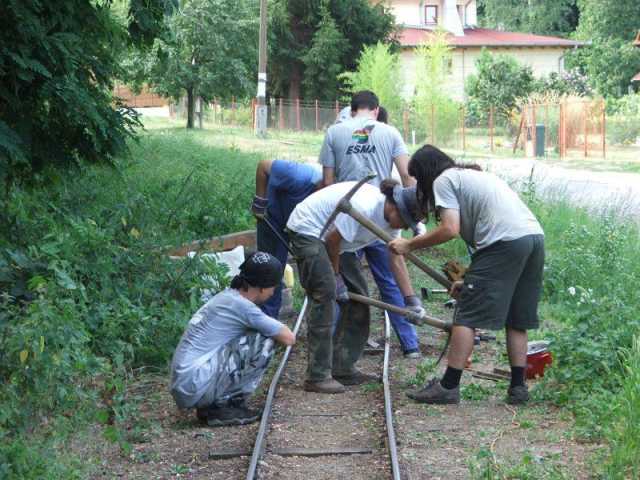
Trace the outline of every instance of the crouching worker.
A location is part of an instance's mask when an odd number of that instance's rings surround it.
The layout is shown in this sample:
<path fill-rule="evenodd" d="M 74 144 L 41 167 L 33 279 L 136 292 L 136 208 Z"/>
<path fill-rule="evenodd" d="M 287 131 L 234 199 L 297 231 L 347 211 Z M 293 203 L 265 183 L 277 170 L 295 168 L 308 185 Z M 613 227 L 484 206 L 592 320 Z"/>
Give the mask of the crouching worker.
<path fill-rule="evenodd" d="M 349 300 L 348 291 L 368 296 L 367 282 L 356 251 L 377 241 L 377 237 L 344 212 L 337 215 L 333 224 L 324 232 L 327 223 L 339 202 L 357 183 L 344 182 L 329 186 L 311 195 L 296 207 L 288 221 L 287 226 L 302 285 L 311 301 L 311 308 L 308 320 L 308 357 L 307 376 L 304 388 L 308 391 L 331 394 L 345 392 L 344 385 L 357 385 L 378 379 L 356 369 L 355 365 L 361 356 L 369 334 L 370 316 L 369 306 Z M 354 208 L 392 236 L 399 237 L 401 228 L 413 228 L 424 216 L 419 212 L 415 187 L 403 188 L 393 180 L 384 180 L 379 188 L 369 184 L 363 184 L 350 200 Z M 393 264 L 394 275 L 405 296 L 414 295 L 403 258 L 399 257 Z M 340 320 L 336 332 L 332 334 L 336 300 L 342 303 Z"/>
<path fill-rule="evenodd" d="M 247 409 L 246 400 L 256 389 L 261 381 L 274 352 L 274 340 L 285 345 L 295 344 L 295 336 L 287 326 L 264 314 L 258 306 L 270 298 L 281 279 L 282 267 L 279 261 L 269 253 L 255 252 L 240 267 L 240 273 L 231 281 L 231 287 L 216 295 L 197 311 L 190 321 L 175 351 L 171 367 L 172 374 L 171 393 L 179 408 L 196 408 L 197 418 L 211 426 L 243 425 L 258 420 L 260 412 Z"/>

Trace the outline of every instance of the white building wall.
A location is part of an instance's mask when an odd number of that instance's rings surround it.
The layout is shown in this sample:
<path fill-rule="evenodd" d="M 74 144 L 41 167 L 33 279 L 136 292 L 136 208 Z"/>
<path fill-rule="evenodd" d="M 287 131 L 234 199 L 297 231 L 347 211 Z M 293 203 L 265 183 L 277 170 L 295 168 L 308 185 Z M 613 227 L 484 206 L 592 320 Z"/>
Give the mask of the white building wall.
<path fill-rule="evenodd" d="M 536 77 L 546 76 L 553 72 L 562 72 L 564 67 L 562 58 L 566 51 L 562 48 L 497 48 L 488 50 L 493 54 L 505 54 L 513 56 L 519 63 L 531 66 Z M 465 99 L 464 90 L 465 82 L 468 76 L 477 73 L 476 62 L 481 53 L 481 48 L 469 48 L 465 49 L 456 49 L 453 53 L 451 74 L 446 82 L 447 92 L 456 100 L 461 101 Z M 403 93 L 407 99 L 414 93 L 416 82 L 416 60 L 415 49 L 404 49 L 400 55 L 400 63 L 404 81 Z"/>
<path fill-rule="evenodd" d="M 424 5 L 434 5 L 438 6 L 438 21 L 440 26 L 444 26 L 444 14 L 445 0 L 387 0 L 386 4 L 395 16 L 397 24 L 418 26 L 416 25 L 424 25 Z M 477 25 L 477 7 L 476 0 L 453 0 L 456 6 L 460 6 L 462 13 L 460 20 L 463 26 L 473 26 Z"/>

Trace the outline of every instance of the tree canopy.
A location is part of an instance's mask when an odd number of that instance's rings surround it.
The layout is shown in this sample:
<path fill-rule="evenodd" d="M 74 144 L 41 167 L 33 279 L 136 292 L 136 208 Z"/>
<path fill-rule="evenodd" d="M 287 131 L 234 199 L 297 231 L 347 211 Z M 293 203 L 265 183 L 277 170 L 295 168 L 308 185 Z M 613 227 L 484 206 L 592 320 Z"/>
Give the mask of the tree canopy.
<path fill-rule="evenodd" d="M 215 97 L 248 96 L 254 90 L 257 74 L 257 54 L 259 6 L 256 0 L 190 0 L 165 19 L 166 25 L 164 34 L 156 40 L 152 48 L 147 50 L 134 50 L 126 60 L 130 82 L 150 84 L 159 94 L 178 100 L 186 94 L 188 115 L 187 127 L 193 127 L 194 106 L 197 96 L 209 101 Z"/>
<path fill-rule="evenodd" d="M 402 89 L 402 78 L 399 66 L 399 55 L 392 53 L 389 45 L 380 42 L 373 46 L 365 46 L 363 51 L 358 61 L 358 66 L 355 72 L 345 72 L 341 76 L 347 86 L 348 92 L 354 92 L 362 90 L 370 90 L 376 93 L 382 105 L 395 117 L 395 121 L 399 121 L 403 102 L 401 95 Z"/>
<path fill-rule="evenodd" d="M 107 0 L 60 0 L 52 3 L 35 0 L 7 0 L 0 4 L 0 177 L 8 188 L 16 178 L 23 178 L 27 172 L 36 171 L 48 166 L 68 165 L 80 161 L 107 161 L 125 146 L 136 120 L 131 111 L 113 106 L 112 82 L 119 69 L 115 53 L 129 44 L 153 37 L 157 32 L 156 13 L 149 13 L 159 7 L 163 11 L 171 7 L 169 0 L 133 0 L 119 4 L 131 7 L 122 25 L 112 12 L 112 2 Z"/>
<path fill-rule="evenodd" d="M 380 3 L 372 4 L 366 0 L 329 0 L 269 0 L 269 63 L 268 68 L 271 94 L 279 96 L 331 99 L 338 97 L 338 83 L 335 77 L 342 71 L 355 70 L 363 45 L 375 45 L 379 41 L 392 40 L 395 29 L 394 16 Z"/>
<path fill-rule="evenodd" d="M 578 25 L 579 11 L 575 0 L 480 0 L 482 11 L 482 24 L 492 28 L 503 28 L 508 31 L 527 32 L 545 35 L 557 35 L 566 36 L 573 32 Z"/>
<path fill-rule="evenodd" d="M 636 0 L 578 0 L 580 11 L 580 22 L 575 36 L 590 43 L 568 57 L 568 65 L 577 67 L 585 73 L 599 93 L 608 97 L 619 97 L 627 93 L 631 78 L 640 70 L 640 49 L 631 45 L 640 27 L 640 3 Z"/>

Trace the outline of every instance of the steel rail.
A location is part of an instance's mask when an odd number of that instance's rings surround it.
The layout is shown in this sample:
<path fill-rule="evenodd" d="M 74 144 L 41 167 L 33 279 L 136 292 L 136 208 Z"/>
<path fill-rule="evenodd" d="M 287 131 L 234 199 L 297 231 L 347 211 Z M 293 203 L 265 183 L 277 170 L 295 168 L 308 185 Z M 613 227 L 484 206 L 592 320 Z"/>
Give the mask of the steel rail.
<path fill-rule="evenodd" d="M 290 355 L 293 346 L 291 345 L 286 347 L 279 365 L 271 381 L 264 407 L 258 433 L 257 433 L 249 468 L 246 476 L 246 480 L 252 480 L 256 478 L 257 472 L 257 467 L 265 448 L 265 440 L 268 429 L 271 412 L 279 380 L 283 372 Z M 308 297 L 305 297 L 304 303 L 294 326 L 293 333 L 297 335 L 307 310 L 309 304 Z"/>
<path fill-rule="evenodd" d="M 393 412 L 388 369 L 389 371 L 390 343 L 390 320 L 387 312 L 385 310 L 385 342 L 383 368 L 383 380 L 385 407 L 385 418 L 388 440 L 388 446 L 391 463 L 393 478 L 395 480 L 401 480 L 400 468 L 398 458 L 397 446 L 393 418 Z"/>

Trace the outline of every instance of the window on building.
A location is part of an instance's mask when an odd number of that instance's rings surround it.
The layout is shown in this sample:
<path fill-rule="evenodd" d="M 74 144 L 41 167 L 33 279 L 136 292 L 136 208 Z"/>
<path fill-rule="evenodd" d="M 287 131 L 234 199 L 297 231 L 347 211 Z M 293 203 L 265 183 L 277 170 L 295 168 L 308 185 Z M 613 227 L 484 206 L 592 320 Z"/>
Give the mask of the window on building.
<path fill-rule="evenodd" d="M 437 25 L 438 21 L 438 7 L 434 5 L 429 5 L 425 6 L 425 24 L 430 25 Z"/>

